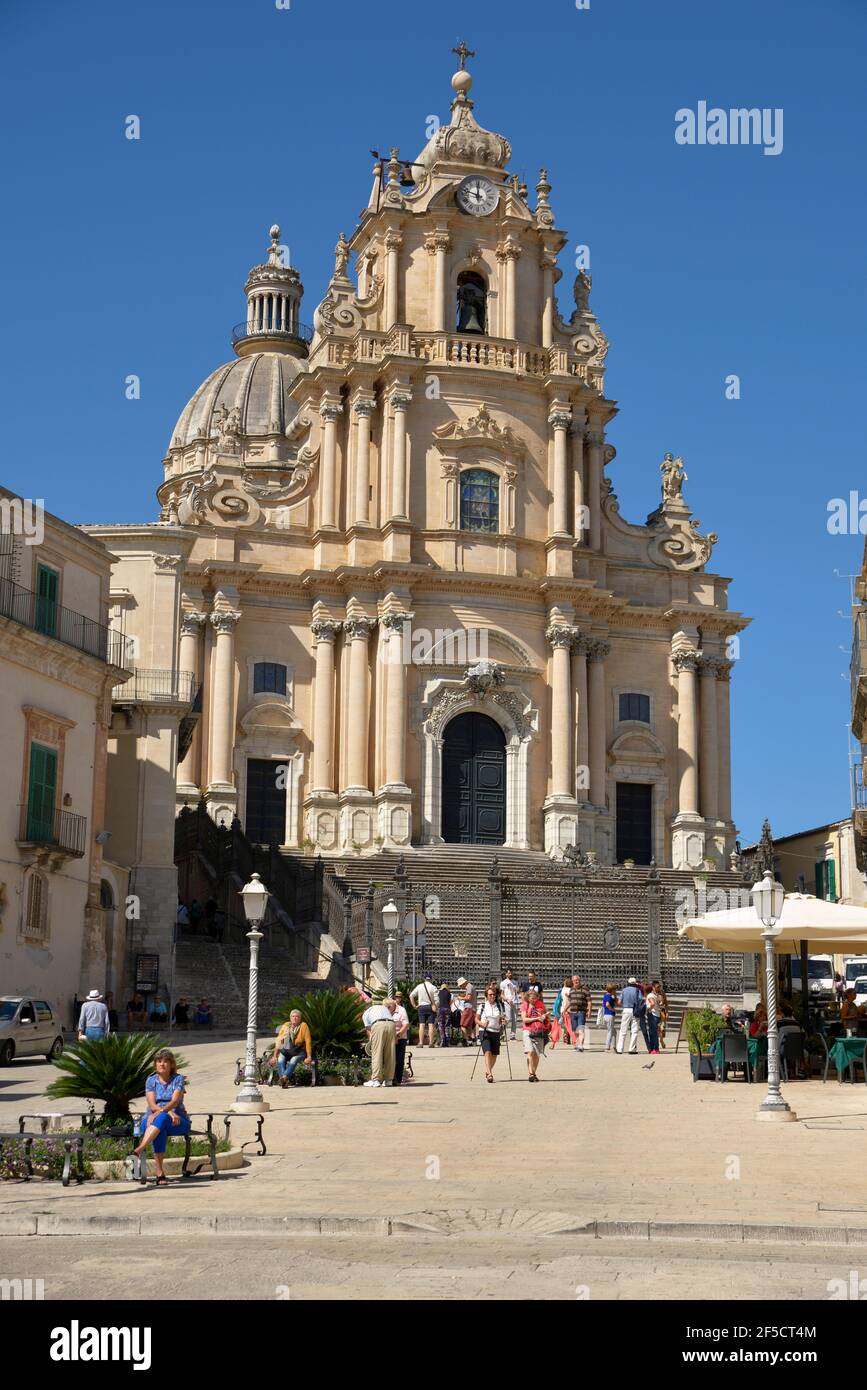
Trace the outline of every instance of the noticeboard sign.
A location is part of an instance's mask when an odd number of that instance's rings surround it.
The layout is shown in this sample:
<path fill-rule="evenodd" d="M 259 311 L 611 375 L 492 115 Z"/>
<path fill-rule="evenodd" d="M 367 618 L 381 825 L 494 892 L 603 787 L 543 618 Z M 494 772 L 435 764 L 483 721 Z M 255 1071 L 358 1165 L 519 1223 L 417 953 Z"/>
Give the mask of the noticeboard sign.
<path fill-rule="evenodd" d="M 143 994 L 151 994 L 157 991 L 159 984 L 159 954 L 138 954 L 136 958 L 135 983 L 136 991 Z"/>
<path fill-rule="evenodd" d="M 371 951 L 370 947 L 364 946 L 360 946 L 356 948 L 355 955 L 356 961 L 361 964 L 369 964 L 371 960 Z"/>

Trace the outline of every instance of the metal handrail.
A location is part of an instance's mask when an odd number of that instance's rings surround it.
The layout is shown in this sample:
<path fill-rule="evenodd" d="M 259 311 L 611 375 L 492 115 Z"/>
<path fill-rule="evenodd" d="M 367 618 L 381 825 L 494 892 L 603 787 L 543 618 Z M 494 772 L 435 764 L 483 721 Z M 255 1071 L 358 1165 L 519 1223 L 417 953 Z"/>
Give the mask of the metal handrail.
<path fill-rule="evenodd" d="M 114 687 L 112 699 L 120 703 L 132 702 L 181 704 L 192 705 L 196 691 L 196 678 L 194 673 L 186 671 L 175 671 L 168 669 L 137 669 L 129 681 Z"/>
<path fill-rule="evenodd" d="M 109 665 L 124 668 L 125 639 L 122 633 L 79 613 L 61 606 L 51 599 L 35 594 L 7 578 L 0 578 L 0 614 L 33 630 L 95 657 Z"/>
<path fill-rule="evenodd" d="M 52 848 L 77 858 L 83 857 L 85 853 L 87 820 L 85 816 L 58 808 L 40 810 L 29 804 L 21 804 L 20 809 L 20 827 L 19 842 Z"/>
<path fill-rule="evenodd" d="M 235 326 L 232 330 L 232 342 L 235 343 L 243 339 L 253 337 L 262 337 L 283 338 L 311 343 L 314 331 L 311 326 L 299 323 L 291 329 L 265 325 L 260 327 L 244 322 Z"/>

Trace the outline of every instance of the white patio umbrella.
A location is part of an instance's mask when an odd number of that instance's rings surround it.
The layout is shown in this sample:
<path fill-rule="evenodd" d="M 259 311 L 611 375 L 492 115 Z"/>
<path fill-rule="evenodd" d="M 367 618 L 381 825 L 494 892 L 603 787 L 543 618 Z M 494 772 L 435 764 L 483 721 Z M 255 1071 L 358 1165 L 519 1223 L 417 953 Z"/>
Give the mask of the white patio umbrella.
<path fill-rule="evenodd" d="M 827 901 L 803 893 L 786 893 L 774 944 L 775 953 L 779 955 L 800 954 L 804 942 L 810 952 L 826 954 L 854 951 L 867 944 L 867 908 Z M 701 943 L 710 950 L 721 952 L 761 952 L 765 949 L 761 926 L 753 906 L 710 912 L 691 919 L 679 928 L 678 935 Z"/>

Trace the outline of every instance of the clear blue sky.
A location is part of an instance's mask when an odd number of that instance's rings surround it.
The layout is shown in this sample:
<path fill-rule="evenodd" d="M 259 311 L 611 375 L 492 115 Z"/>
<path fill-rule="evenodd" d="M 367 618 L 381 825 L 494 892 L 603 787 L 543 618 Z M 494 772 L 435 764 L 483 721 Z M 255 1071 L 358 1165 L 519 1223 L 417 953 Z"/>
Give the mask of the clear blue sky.
<path fill-rule="evenodd" d="M 688 497 L 702 523 L 720 535 L 712 565 L 733 579 L 731 605 L 754 616 L 733 678 L 735 810 L 744 842 L 756 836 L 766 813 L 779 835 L 847 815 L 848 581 L 860 559 L 861 539 L 826 534 L 827 500 L 867 486 L 856 402 L 864 400 L 865 109 L 863 100 L 867 18 L 862 0 L 592 0 L 589 12 L 566 0 L 488 3 L 297 0 L 281 11 L 272 0 L 1 1 L 0 12 L 4 302 L 4 482 L 72 521 L 153 520 L 161 460 L 177 415 L 201 379 L 231 355 L 227 333 L 243 314 L 242 281 L 266 248 L 268 224 L 278 219 L 306 285 L 303 317 L 309 321 L 329 275 L 337 232 L 350 231 L 371 187 L 370 148 L 397 145 L 410 158 L 424 145 L 426 116 L 448 117 L 453 46 L 461 36 L 476 50 L 474 98 L 480 122 L 509 136 L 516 169 L 534 185 L 540 164 L 548 166 L 558 225 L 591 248 L 594 305 L 611 340 L 607 389 L 622 409 L 610 432 L 619 453 L 610 472 L 626 518 L 641 521 L 658 499 L 658 465 L 665 449 L 685 456 Z M 784 150 L 777 158 L 750 147 L 679 147 L 674 139 L 676 109 L 708 105 L 784 108 Z M 742 399 L 726 401 L 722 382 L 729 372 L 741 377 Z M 141 375 L 142 400 L 124 400 L 124 377 Z M 141 141 L 124 139 L 124 119 L 141 117 Z M 570 309 L 571 263 L 563 258 L 562 304 Z"/>

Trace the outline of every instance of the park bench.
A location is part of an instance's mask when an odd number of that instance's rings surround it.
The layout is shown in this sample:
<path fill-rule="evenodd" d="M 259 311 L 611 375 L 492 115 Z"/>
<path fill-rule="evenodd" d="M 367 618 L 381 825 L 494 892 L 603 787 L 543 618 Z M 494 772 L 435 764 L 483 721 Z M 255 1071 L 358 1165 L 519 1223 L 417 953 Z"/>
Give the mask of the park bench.
<path fill-rule="evenodd" d="M 30 1181 L 34 1176 L 32 1151 L 33 1143 L 46 1138 L 46 1129 L 42 1128 L 39 1132 L 26 1131 L 19 1121 L 19 1130 L 14 1133 L 0 1133 L 0 1156 L 7 1145 L 19 1149 L 23 1146 L 23 1153 L 26 1172 L 24 1181 Z M 62 1136 L 64 1152 L 64 1161 L 61 1180 L 64 1187 L 68 1186 L 72 1175 L 73 1157 L 76 1161 L 75 1174 L 77 1184 L 84 1180 L 83 1159 L 83 1141 L 81 1136 L 76 1134 L 67 1134 Z"/>
<path fill-rule="evenodd" d="M 76 1159 L 75 1177 L 78 1184 L 84 1180 L 84 1146 L 88 1139 L 119 1138 L 135 1141 L 139 1136 L 138 1124 L 147 1117 L 143 1114 L 133 1116 L 133 1122 L 98 1130 L 89 1125 L 78 1131 L 62 1132 L 65 1154 L 62 1184 L 68 1187 L 74 1154 Z M 210 1163 L 212 1178 L 219 1178 L 216 1153 L 217 1137 L 213 1129 L 213 1113 L 204 1112 L 188 1113 L 190 1119 L 206 1118 L 206 1128 L 191 1128 L 186 1135 L 176 1136 L 184 1139 L 185 1147 L 181 1176 L 185 1178 L 198 1175 L 206 1161 Z M 0 1136 L 0 1149 L 4 1138 L 15 1139 L 30 1138 L 30 1145 L 25 1147 L 25 1162 L 28 1168 L 28 1178 L 33 1175 L 30 1154 L 33 1140 L 46 1137 L 52 1115 L 19 1115 L 19 1131 L 17 1135 Z M 131 1180 L 147 1183 L 147 1151 L 139 1157 L 131 1153 Z M 195 1138 L 204 1138 L 208 1144 L 209 1154 L 191 1172 L 191 1141 Z M 42 1132 L 26 1135 L 24 1127 L 27 1119 L 40 1119 Z M 61 1114 L 60 1119 L 70 1118 L 81 1121 L 90 1117 L 77 1113 Z M 264 1153 L 260 1124 L 259 1142 Z M 224 1138 L 229 1137 L 227 1126 Z"/>

